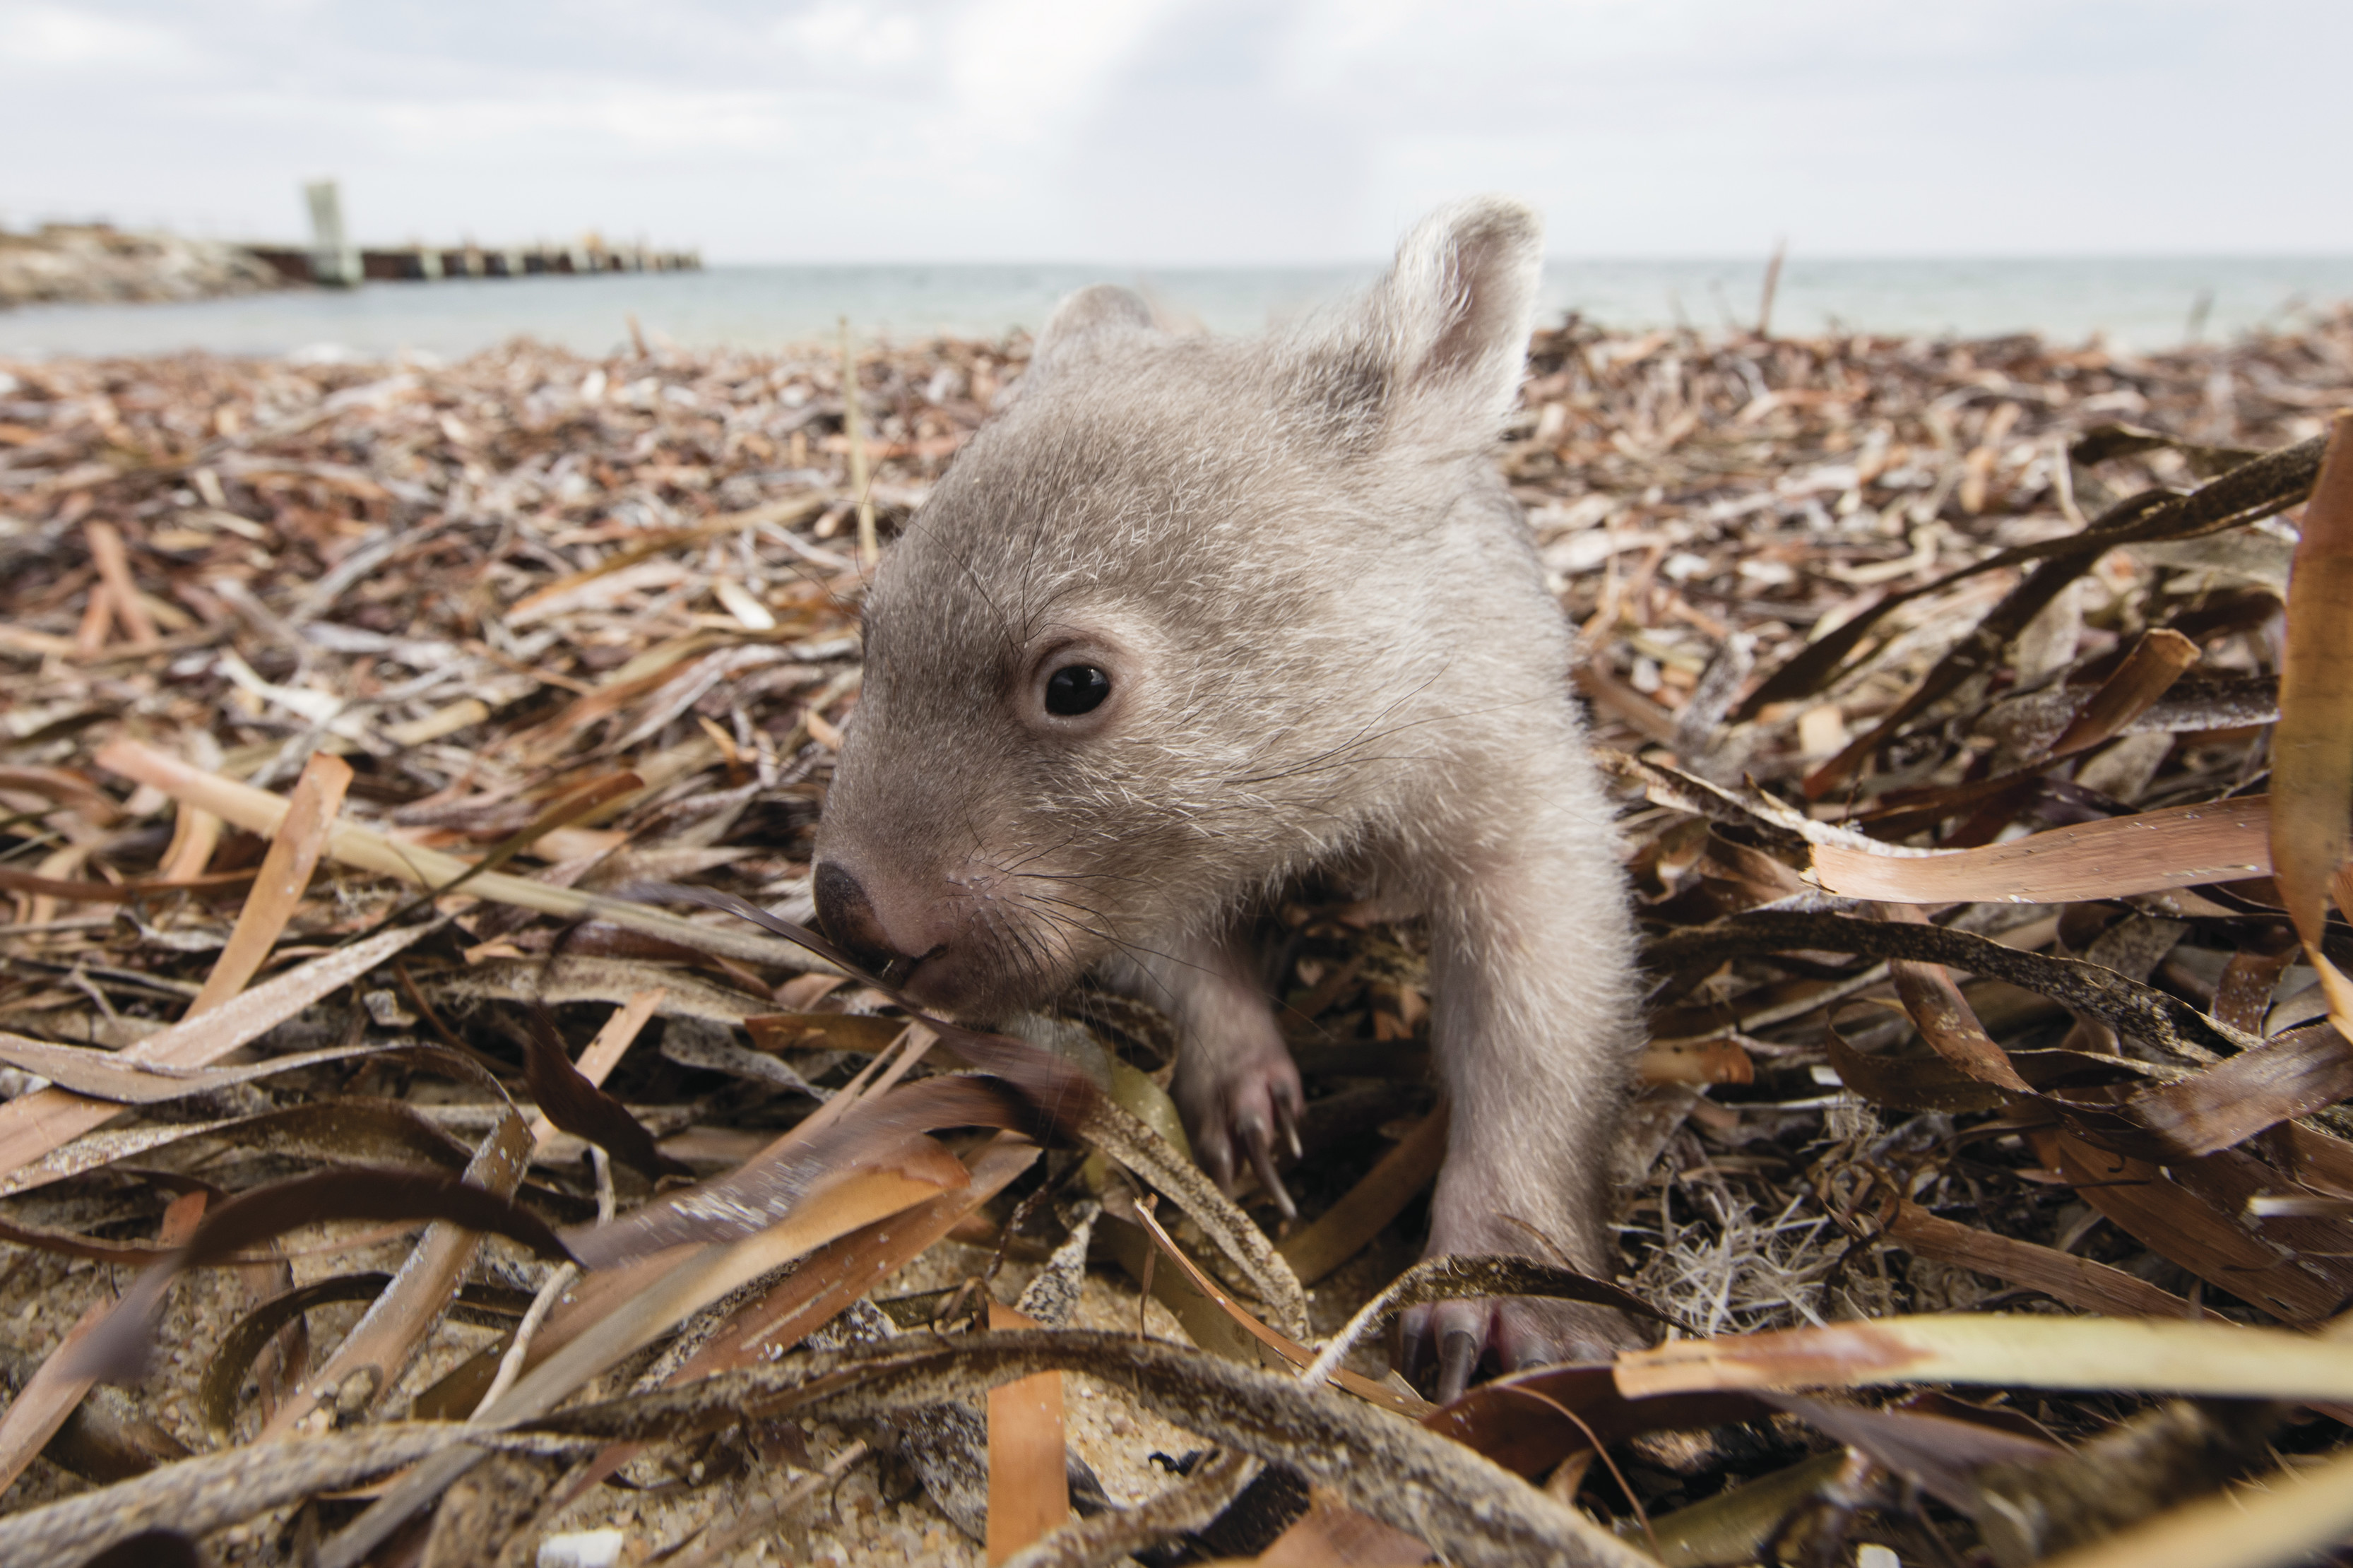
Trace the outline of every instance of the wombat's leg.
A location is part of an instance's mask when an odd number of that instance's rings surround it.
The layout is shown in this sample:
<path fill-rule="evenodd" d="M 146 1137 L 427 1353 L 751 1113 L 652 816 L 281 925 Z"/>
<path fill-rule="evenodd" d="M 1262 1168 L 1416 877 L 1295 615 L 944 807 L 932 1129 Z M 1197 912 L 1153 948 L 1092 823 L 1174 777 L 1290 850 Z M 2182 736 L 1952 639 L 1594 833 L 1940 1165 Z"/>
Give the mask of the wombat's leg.
<path fill-rule="evenodd" d="M 1252 949 L 1231 933 L 1184 942 L 1137 963 L 1144 980 L 1135 994 L 1167 1009 L 1177 1026 L 1179 1042 L 1172 1090 L 1198 1163 L 1223 1189 L 1231 1190 L 1240 1160 L 1246 1160 L 1286 1218 L 1297 1211 L 1273 1168 L 1278 1147 L 1298 1153 L 1296 1122 L 1304 1104 L 1300 1078 L 1281 1034 Z"/>
<path fill-rule="evenodd" d="M 1449 1151 L 1433 1197 L 1428 1254 L 1505 1254 L 1546 1258 L 1608 1279 L 1615 1254 L 1606 1218 L 1606 1174 L 1638 1044 L 1631 925 L 1607 804 L 1580 747 L 1568 747 L 1547 777 L 1529 783 L 1517 816 L 1488 813 L 1484 826 L 1512 825 L 1471 853 L 1450 850 L 1430 890 L 1434 1047 L 1451 1111 Z M 1402 1325 L 1401 1358 L 1409 1373 L 1436 1353 L 1440 1400 L 1459 1394 L 1479 1361 L 1490 1352 L 1504 1369 L 1611 1352 L 1633 1336 L 1615 1311 L 1529 1297 L 1415 1308 Z"/>

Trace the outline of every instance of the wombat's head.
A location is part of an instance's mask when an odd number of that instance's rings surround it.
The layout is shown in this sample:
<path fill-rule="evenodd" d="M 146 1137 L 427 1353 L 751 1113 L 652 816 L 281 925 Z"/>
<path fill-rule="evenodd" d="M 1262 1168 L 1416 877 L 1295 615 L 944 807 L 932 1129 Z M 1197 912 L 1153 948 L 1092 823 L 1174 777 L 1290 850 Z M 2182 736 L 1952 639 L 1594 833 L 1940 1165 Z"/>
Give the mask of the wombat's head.
<path fill-rule="evenodd" d="M 1442 660 L 1413 620 L 1430 535 L 1466 491 L 1493 484 L 1485 454 L 1519 378 L 1540 262 L 1540 226 L 1525 207 L 1489 199 L 1440 211 L 1406 237 L 1389 276 L 1344 315 L 1270 340 L 1240 342 L 1163 334 L 1133 293 L 1097 286 L 1065 301 L 1041 336 L 1013 406 L 976 436 L 886 558 L 865 602 L 865 677 L 818 832 L 814 892 L 828 933 L 922 1000 L 982 1017 L 1043 999 L 1103 959 L 1221 919 L 1239 900 L 1362 837 L 1377 806 L 1384 717 Z"/>

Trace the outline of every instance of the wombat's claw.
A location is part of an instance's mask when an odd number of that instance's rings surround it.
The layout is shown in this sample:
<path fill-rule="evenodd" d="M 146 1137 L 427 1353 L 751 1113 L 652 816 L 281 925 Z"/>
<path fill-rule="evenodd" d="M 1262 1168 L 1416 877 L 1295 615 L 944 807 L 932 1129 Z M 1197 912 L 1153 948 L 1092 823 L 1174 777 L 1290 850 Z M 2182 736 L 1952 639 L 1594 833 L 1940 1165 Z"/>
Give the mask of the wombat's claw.
<path fill-rule="evenodd" d="M 1231 1194 L 1244 1163 L 1286 1220 L 1296 1218 L 1296 1207 L 1274 1168 L 1278 1151 L 1286 1147 L 1296 1156 L 1302 1146 L 1296 1127 L 1303 1099 L 1295 1069 L 1286 1056 L 1276 1055 L 1258 1064 L 1227 1068 L 1214 1077 L 1187 1081 L 1181 1066 L 1175 1091 L 1199 1166 L 1222 1191 Z"/>
<path fill-rule="evenodd" d="M 1415 1306 L 1401 1316 L 1394 1360 L 1408 1381 L 1416 1383 L 1436 1350 L 1437 1379 L 1433 1398 L 1441 1405 L 1461 1396 L 1484 1361 L 1503 1374 L 1565 1362 L 1604 1362 L 1638 1340 L 1618 1313 L 1575 1303 L 1523 1298 L 1497 1300 L 1475 1299 Z"/>
<path fill-rule="evenodd" d="M 1417 1383 L 1434 1360 L 1436 1381 L 1433 1397 L 1440 1405 L 1451 1402 L 1463 1392 L 1486 1352 L 1496 1303 L 1482 1299 L 1418 1305 L 1407 1310 L 1400 1319 L 1395 1359 L 1399 1370 L 1409 1382 Z"/>
<path fill-rule="evenodd" d="M 1437 1404 L 1450 1404 L 1465 1391 L 1482 1349 L 1479 1337 L 1467 1330 L 1458 1329 L 1447 1333 L 1440 1348 L 1438 1381 L 1434 1397 Z"/>
<path fill-rule="evenodd" d="M 1296 1219 L 1298 1210 L 1275 1170 L 1273 1147 L 1265 1123 L 1254 1118 L 1235 1130 L 1262 1188 L 1286 1221 Z M 1295 1159 L 1301 1145 L 1288 1109 L 1279 1098 L 1273 1102 L 1273 1114 Z"/>

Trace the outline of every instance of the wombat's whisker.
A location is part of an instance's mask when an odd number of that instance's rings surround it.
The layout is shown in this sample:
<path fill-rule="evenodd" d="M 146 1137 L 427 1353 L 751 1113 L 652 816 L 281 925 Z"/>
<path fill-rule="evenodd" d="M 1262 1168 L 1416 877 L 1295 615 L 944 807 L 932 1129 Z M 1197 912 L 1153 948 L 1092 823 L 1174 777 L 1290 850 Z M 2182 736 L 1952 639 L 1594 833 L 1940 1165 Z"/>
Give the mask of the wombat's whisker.
<path fill-rule="evenodd" d="M 1008 868 L 1008 874 L 1028 880 L 1078 883 L 1113 882 L 1147 884 L 1151 879 L 1136 876 L 1098 872 L 1046 872 L 1021 870 L 1017 868 Z"/>
<path fill-rule="evenodd" d="M 1042 934 L 1024 926 L 1005 921 L 993 910 L 990 914 L 991 933 L 1010 943 L 1018 964 L 1026 970 L 1031 978 L 1043 978 L 1052 968 L 1051 958 L 1046 949 Z"/>
<path fill-rule="evenodd" d="M 1017 859 L 998 862 L 994 868 L 1007 876 L 1034 874 L 1027 872 L 1024 868 L 1048 858 L 1066 851 L 1079 842 L 1079 835 L 1074 833 L 1066 837 L 1058 843 L 1035 847 Z"/>
<path fill-rule="evenodd" d="M 1174 952 L 1163 951 L 1122 938 L 1105 926 L 1092 925 L 1062 913 L 1050 905 L 1060 904 L 1102 920 L 1102 912 L 1085 906 L 1060 900 L 1032 898 L 1024 902 L 1042 921 L 1054 927 L 1088 935 L 1147 969 L 1143 961 L 1148 959 L 1180 968 L 1189 969 L 1200 967 Z"/>
<path fill-rule="evenodd" d="M 1074 921 L 1046 907 L 1040 902 L 1032 906 L 1040 918 L 1088 934 L 1137 961 L 1147 958 L 1177 969 L 1209 973 L 1208 967 L 1175 951 L 1165 951 L 1121 939 L 1103 929 Z M 1167 984 L 1153 976 L 1152 983 L 1165 990 Z"/>

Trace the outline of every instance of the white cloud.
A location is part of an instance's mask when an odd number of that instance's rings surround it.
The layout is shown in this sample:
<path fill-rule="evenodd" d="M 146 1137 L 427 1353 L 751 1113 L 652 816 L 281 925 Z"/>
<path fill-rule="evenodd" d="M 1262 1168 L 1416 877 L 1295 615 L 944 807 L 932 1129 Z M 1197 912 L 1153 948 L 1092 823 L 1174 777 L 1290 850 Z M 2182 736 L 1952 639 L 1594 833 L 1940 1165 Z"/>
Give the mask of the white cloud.
<path fill-rule="evenodd" d="M 524 98 L 391 100 L 362 105 L 355 114 L 393 145 L 412 153 L 459 154 L 491 144 L 512 151 L 519 141 L 560 155 L 560 142 L 583 140 L 632 156 L 749 152 L 766 153 L 786 151 L 804 140 L 798 133 L 804 120 L 771 95 L 745 91 L 702 92 L 623 87 L 581 94 Z M 334 110 L 331 103 L 308 99 L 279 101 L 271 110 L 283 121 L 313 120 Z"/>
<path fill-rule="evenodd" d="M 1161 0 L 980 0 L 953 26 L 951 75 L 960 111 L 971 124 L 1017 143 L 1032 142 L 1079 112 L 1099 102 L 1111 87 L 1113 75 L 1167 7 Z"/>
<path fill-rule="evenodd" d="M 186 43 L 170 28 L 153 22 L 119 19 L 87 9 L 43 4 L 0 5 L 0 38 L 5 38 L 5 53 L 21 65 L 69 69 L 94 67 L 145 72 L 192 63 Z"/>
<path fill-rule="evenodd" d="M 1799 254 L 2353 249 L 2353 205 L 2326 200 L 2344 119 L 2332 64 L 2353 55 L 2353 8 L 2337 0 L 1978 0 L 1968 5 L 1891 5 L 1855 0 L 574 0 L 563 9 L 420 0 L 370 10 L 301 0 L 0 0 L 0 95 L 39 151 L 0 165 L 0 210 L 13 219 L 90 212 L 266 235 L 298 231 L 297 180 L 334 170 L 361 234 L 644 232 L 729 259 L 1053 258 L 1164 264 L 1373 258 L 1428 205 L 1476 189 L 1514 190 L 1546 209 L 1558 252 L 1623 255 L 1758 253 L 1785 232 Z"/>
<path fill-rule="evenodd" d="M 923 57 L 923 30 L 917 17 L 859 0 L 826 0 L 810 10 L 776 23 L 773 34 L 785 46 L 822 68 L 848 68 L 862 73 L 884 71 L 914 64 Z"/>

